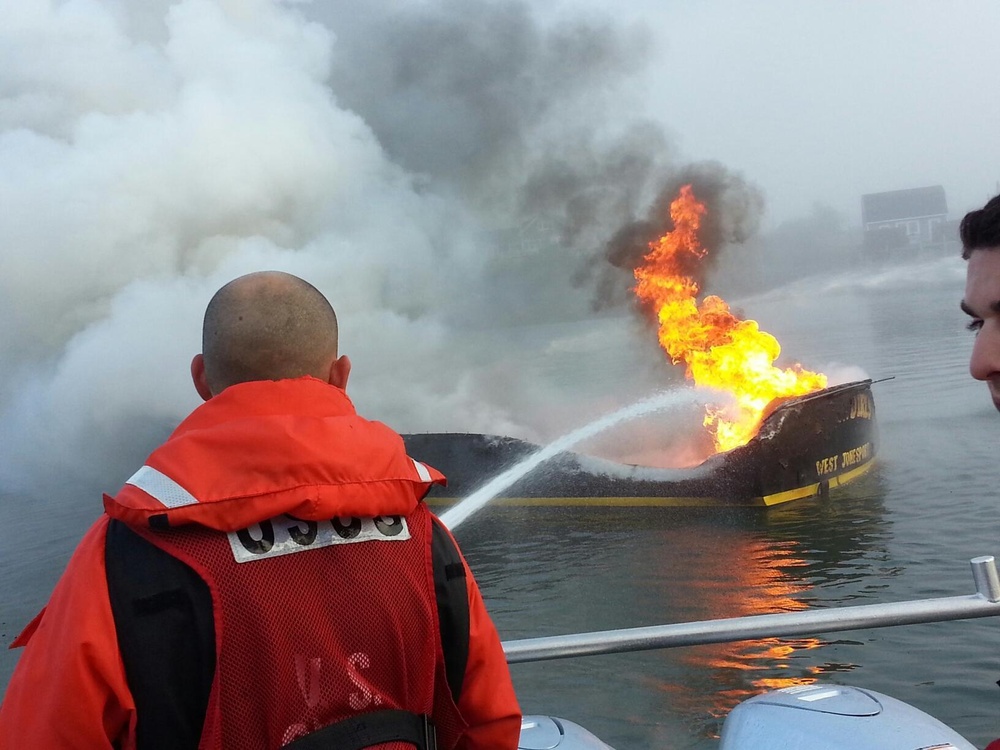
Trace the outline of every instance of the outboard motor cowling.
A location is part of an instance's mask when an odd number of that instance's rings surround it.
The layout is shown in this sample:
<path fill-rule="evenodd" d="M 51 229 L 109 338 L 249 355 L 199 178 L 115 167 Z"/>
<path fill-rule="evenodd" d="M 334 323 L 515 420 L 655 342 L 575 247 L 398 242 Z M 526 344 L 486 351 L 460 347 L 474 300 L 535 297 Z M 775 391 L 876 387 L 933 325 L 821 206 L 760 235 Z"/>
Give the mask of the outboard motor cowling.
<path fill-rule="evenodd" d="M 940 721 L 906 703 L 874 691 L 845 686 L 808 685 L 782 689 L 755 696 L 737 705 L 725 720 L 721 734 L 720 750 L 773 750 L 777 748 L 820 750 L 920 750 L 931 748 L 938 750 L 976 750 L 975 746 Z"/>
<path fill-rule="evenodd" d="M 581 726 L 564 719 L 539 715 L 527 715 L 522 718 L 520 737 L 518 746 L 519 750 L 614 750 L 609 746 Z"/>

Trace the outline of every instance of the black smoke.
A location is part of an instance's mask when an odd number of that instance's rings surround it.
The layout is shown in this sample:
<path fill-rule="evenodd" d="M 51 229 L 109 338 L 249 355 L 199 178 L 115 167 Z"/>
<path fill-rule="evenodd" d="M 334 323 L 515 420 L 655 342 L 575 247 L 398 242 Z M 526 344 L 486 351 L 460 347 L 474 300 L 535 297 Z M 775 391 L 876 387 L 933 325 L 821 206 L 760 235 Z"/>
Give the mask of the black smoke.
<path fill-rule="evenodd" d="M 699 230 L 699 242 L 707 251 L 704 257 L 683 270 L 704 290 L 710 286 L 712 273 L 726 249 L 745 243 L 758 231 L 765 205 L 763 191 L 741 175 L 716 162 L 703 162 L 676 167 L 663 179 L 658 193 L 643 218 L 628 222 L 618 229 L 607 243 L 603 252 L 608 266 L 596 268 L 594 274 L 597 291 L 594 304 L 597 310 L 634 301 L 629 291 L 634 283 L 633 272 L 642 262 L 649 249 L 649 244 L 674 228 L 670 215 L 670 205 L 685 184 L 691 186 L 694 197 L 706 207 Z"/>

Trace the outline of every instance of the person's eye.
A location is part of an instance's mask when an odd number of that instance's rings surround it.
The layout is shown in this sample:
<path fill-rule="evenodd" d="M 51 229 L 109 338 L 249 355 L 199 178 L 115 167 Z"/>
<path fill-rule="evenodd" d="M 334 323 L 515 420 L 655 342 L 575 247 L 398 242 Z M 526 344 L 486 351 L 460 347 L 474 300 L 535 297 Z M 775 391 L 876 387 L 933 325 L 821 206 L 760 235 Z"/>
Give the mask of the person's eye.
<path fill-rule="evenodd" d="M 983 319 L 974 319 L 966 325 L 966 329 L 973 332 L 978 333 L 981 329 L 983 325 Z"/>

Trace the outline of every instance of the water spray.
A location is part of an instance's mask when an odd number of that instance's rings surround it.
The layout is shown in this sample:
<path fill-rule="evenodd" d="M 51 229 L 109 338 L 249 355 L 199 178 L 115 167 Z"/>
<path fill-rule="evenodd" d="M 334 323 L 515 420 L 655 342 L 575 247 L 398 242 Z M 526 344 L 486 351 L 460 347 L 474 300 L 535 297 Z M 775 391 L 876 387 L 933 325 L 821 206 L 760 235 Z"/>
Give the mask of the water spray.
<path fill-rule="evenodd" d="M 597 419 L 552 442 L 494 478 L 481 488 L 473 493 L 440 516 L 441 521 L 449 528 L 453 530 L 502 491 L 526 475 L 542 463 L 561 452 L 566 451 L 578 443 L 620 423 L 663 410 L 690 404 L 705 406 L 719 403 L 728 395 L 712 389 L 684 387 L 662 392 Z"/>

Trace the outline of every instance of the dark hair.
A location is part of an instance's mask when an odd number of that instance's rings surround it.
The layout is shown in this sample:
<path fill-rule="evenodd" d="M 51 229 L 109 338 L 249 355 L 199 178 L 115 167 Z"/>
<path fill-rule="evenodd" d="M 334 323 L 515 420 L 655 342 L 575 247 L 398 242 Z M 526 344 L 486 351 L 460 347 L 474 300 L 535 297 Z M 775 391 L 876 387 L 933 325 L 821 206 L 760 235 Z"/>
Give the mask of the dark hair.
<path fill-rule="evenodd" d="M 983 208 L 971 211 L 965 215 L 960 224 L 959 233 L 963 246 L 962 257 L 967 260 L 975 249 L 1000 248 L 1000 194 L 989 200 Z"/>

